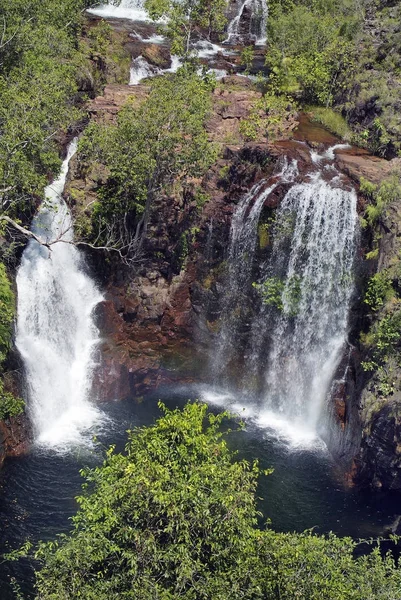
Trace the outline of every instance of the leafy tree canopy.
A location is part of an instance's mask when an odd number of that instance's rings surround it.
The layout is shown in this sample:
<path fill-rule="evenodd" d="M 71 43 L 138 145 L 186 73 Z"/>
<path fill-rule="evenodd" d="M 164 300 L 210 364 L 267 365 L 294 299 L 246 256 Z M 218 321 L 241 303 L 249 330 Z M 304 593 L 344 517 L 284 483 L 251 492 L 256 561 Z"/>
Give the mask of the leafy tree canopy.
<path fill-rule="evenodd" d="M 173 54 L 188 56 L 190 53 L 190 45 L 196 28 L 207 29 L 210 38 L 211 32 L 222 32 L 226 23 L 225 13 L 227 8 L 226 0 L 145 0 L 145 6 L 152 18 L 157 20 L 162 18 L 166 20 L 164 31 L 173 43 L 171 49 Z"/>
<path fill-rule="evenodd" d="M 355 38 L 362 19 L 363 12 L 357 0 L 332 0 L 328 2 L 317 0 L 306 0 L 302 2 L 295 2 L 291 0 L 278 0 L 273 3 L 268 23 L 268 39 L 270 44 L 266 60 L 271 69 L 271 83 L 277 90 L 295 95 L 302 98 L 308 103 L 331 105 L 342 84 L 341 77 L 345 70 L 350 71 L 353 67 L 355 51 Z"/>
<path fill-rule="evenodd" d="M 79 159 L 89 167 L 95 161 L 101 162 L 107 167 L 109 175 L 105 184 L 98 193 L 99 200 L 92 208 L 92 226 L 95 234 L 100 220 L 102 227 L 135 225 L 138 245 L 143 238 L 154 200 L 171 185 L 184 187 L 189 178 L 200 176 L 215 159 L 215 150 L 208 140 L 205 128 L 205 121 L 211 106 L 211 91 L 209 82 L 195 73 L 188 67 L 184 67 L 175 75 L 158 78 L 153 81 L 148 98 L 139 107 L 137 101 L 130 102 L 120 111 L 116 125 L 92 123 L 85 132 L 79 147 Z"/>
<path fill-rule="evenodd" d="M 0 48 L 0 211 L 14 217 L 26 208 L 33 207 L 32 196 L 41 196 L 50 176 L 56 173 L 61 164 L 55 139 L 61 130 L 66 131 L 78 118 L 77 102 L 78 82 L 83 58 L 79 50 L 77 38 L 82 20 L 82 12 L 87 4 L 86 0 L 66 0 L 61 3 L 57 0 L 0 0 L 0 13 L 2 17 Z"/>
<path fill-rule="evenodd" d="M 319 537 L 311 532 L 300 534 L 259 530 L 255 493 L 259 471 L 257 462 L 235 461 L 221 428 L 227 414 L 213 416 L 203 404 L 189 404 L 182 410 L 168 411 L 151 427 L 137 429 L 130 433 L 125 454 L 117 454 L 110 448 L 103 466 L 83 472 L 86 478 L 83 495 L 78 498 L 79 510 L 73 520 L 74 528 L 70 534 L 61 536 L 54 542 L 40 544 L 35 557 L 44 567 L 37 572 L 37 600 L 44 600 L 174 600 L 181 598 L 192 600 L 231 600 L 235 598 L 251 600 L 387 600 L 399 598 L 401 593 L 401 573 L 390 554 L 383 557 L 377 547 L 367 556 L 354 558 L 355 542 L 332 535 Z"/>

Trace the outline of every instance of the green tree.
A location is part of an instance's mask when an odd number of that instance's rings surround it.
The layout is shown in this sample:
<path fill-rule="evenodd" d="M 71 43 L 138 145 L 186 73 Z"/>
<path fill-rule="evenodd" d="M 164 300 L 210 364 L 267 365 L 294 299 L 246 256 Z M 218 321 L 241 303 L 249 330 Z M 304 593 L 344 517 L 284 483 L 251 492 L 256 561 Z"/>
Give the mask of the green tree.
<path fill-rule="evenodd" d="M 22 400 L 16 397 L 11 393 L 5 390 L 4 383 L 2 378 L 3 364 L 9 351 L 11 343 L 13 322 L 15 311 L 15 297 L 4 264 L 0 262 L 0 419 L 20 414 L 23 410 L 24 404 Z"/>
<path fill-rule="evenodd" d="M 156 20 L 161 18 L 166 19 L 165 32 L 167 36 L 171 39 L 172 44 L 171 49 L 173 54 L 181 55 L 188 57 L 191 52 L 191 44 L 193 36 L 197 28 L 207 29 L 209 38 L 212 32 L 222 32 L 226 23 L 225 13 L 227 5 L 225 0 L 145 0 L 145 6 L 152 18 Z"/>
<path fill-rule="evenodd" d="M 182 410 L 169 411 L 152 427 L 138 429 L 130 434 L 125 456 L 109 450 L 104 466 L 84 472 L 88 482 L 85 494 L 78 498 L 80 509 L 74 520 L 74 529 L 71 535 L 62 537 L 55 543 L 41 545 L 37 555 L 44 563 L 44 568 L 37 573 L 38 596 L 41 600 L 82 599 L 114 600 L 133 599 L 220 599 L 250 597 L 254 585 L 249 576 L 254 558 L 257 513 L 254 493 L 259 470 L 256 463 L 234 462 L 220 428 L 224 415 L 207 414 L 205 405 L 189 404 Z"/>
<path fill-rule="evenodd" d="M 270 45 L 265 63 L 271 68 L 270 84 L 279 91 L 295 95 L 310 103 L 329 105 L 333 104 L 334 94 L 339 92 L 343 83 L 341 77 L 346 71 L 348 75 L 352 69 L 355 50 L 354 35 L 359 22 L 359 12 L 352 16 L 341 2 L 335 3 L 306 2 L 297 4 L 292 2 L 284 4 L 276 3 L 268 22 L 268 37 Z"/>
<path fill-rule="evenodd" d="M 234 460 L 221 429 L 226 414 L 214 416 L 202 404 L 189 404 L 182 410 L 167 411 L 152 427 L 137 429 L 130 433 L 125 454 L 116 454 L 111 447 L 102 466 L 85 471 L 86 483 L 83 495 L 78 498 L 79 510 L 73 521 L 74 526 L 71 534 L 61 536 L 54 542 L 40 544 L 35 556 L 43 565 L 37 573 L 37 600 L 176 600 L 180 598 L 188 600 L 333 600 L 396 600 L 401 595 L 401 572 L 390 553 L 383 556 L 377 546 L 367 556 L 353 557 L 357 544 L 349 538 L 340 539 L 334 535 L 319 536 L 310 531 L 300 534 L 259 530 L 255 494 L 259 470 L 257 464 Z"/>
<path fill-rule="evenodd" d="M 210 84 L 185 66 L 176 75 L 159 78 L 153 82 L 149 97 L 139 106 L 135 103 L 129 103 L 119 112 L 117 125 L 101 125 L 94 123 L 87 130 L 80 144 L 80 160 L 88 165 L 98 160 L 107 167 L 109 174 L 106 182 L 98 192 L 98 201 L 93 205 L 92 218 L 93 235 L 97 235 L 99 221 L 101 230 L 114 229 L 115 238 L 124 237 L 124 232 L 128 230 L 131 251 L 134 255 L 140 247 L 145 236 L 152 207 L 157 197 L 167 190 L 184 188 L 189 178 L 201 176 L 215 159 L 215 149 L 208 141 L 205 124 L 211 103 Z"/>

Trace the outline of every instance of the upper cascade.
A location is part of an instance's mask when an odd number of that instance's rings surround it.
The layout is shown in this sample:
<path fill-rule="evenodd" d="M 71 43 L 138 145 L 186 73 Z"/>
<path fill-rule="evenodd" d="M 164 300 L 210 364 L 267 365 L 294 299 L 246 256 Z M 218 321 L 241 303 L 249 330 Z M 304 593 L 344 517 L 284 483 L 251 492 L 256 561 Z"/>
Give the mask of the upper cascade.
<path fill-rule="evenodd" d="M 134 21 L 149 21 L 151 20 L 147 12 L 144 7 L 144 0 L 121 0 L 120 4 L 116 6 L 112 4 L 105 4 L 88 9 L 89 13 L 106 18 L 117 18 L 128 19 Z"/>
<path fill-rule="evenodd" d="M 266 33 L 268 13 L 267 0 L 239 0 L 239 2 L 233 2 L 236 6 L 236 13 L 228 25 L 226 43 L 238 43 L 245 39 L 254 41 L 257 45 L 262 45 L 266 43 Z"/>
<path fill-rule="evenodd" d="M 69 147 L 59 178 L 46 188 L 44 201 L 32 224 L 32 231 L 40 238 L 47 242 L 54 242 L 50 250 L 32 239 L 24 251 L 17 277 L 18 296 L 16 345 L 24 361 L 27 395 L 27 404 L 38 443 L 58 448 L 81 441 L 81 433 L 97 419 L 100 413 L 92 405 L 89 400 L 95 352 L 99 342 L 98 330 L 93 319 L 93 311 L 103 297 L 87 273 L 83 256 L 73 244 L 73 234 L 71 214 L 61 196 L 65 184 L 69 162 L 77 147 L 76 139 Z"/>

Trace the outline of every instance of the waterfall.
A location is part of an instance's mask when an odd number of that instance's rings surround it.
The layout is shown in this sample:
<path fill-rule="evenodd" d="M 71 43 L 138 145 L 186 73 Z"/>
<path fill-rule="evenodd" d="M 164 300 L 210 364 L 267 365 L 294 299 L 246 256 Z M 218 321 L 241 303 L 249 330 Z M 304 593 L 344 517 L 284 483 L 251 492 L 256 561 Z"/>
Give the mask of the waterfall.
<path fill-rule="evenodd" d="M 24 250 L 17 276 L 18 294 L 16 344 L 24 362 L 27 393 L 27 405 L 38 442 L 53 447 L 61 447 L 81 440 L 83 431 L 89 428 L 100 415 L 89 399 L 95 351 L 99 341 L 98 332 L 93 320 L 93 310 L 103 297 L 85 271 L 85 262 L 80 252 L 72 245 L 73 235 L 71 214 L 61 196 L 65 184 L 69 162 L 78 145 L 75 139 L 70 145 L 59 176 L 45 191 L 45 200 L 32 224 L 32 231 L 40 238 L 47 241 L 60 240 L 48 249 L 32 239 Z"/>
<path fill-rule="evenodd" d="M 214 379 L 220 378 L 235 353 L 241 320 L 240 316 L 247 310 L 249 287 L 251 280 L 252 267 L 257 240 L 257 231 L 259 219 L 264 203 L 279 183 L 290 182 L 297 176 L 298 172 L 296 160 L 289 163 L 284 157 L 283 165 L 272 185 L 268 186 L 266 180 L 262 180 L 253 186 L 249 193 L 245 195 L 239 203 L 232 219 L 227 260 L 228 271 L 225 286 L 225 293 L 222 300 L 222 307 L 223 323 L 219 333 L 216 351 L 213 355 L 211 367 Z"/>
<path fill-rule="evenodd" d="M 266 44 L 266 33 L 268 13 L 267 0 L 244 0 L 238 4 L 237 12 L 233 19 L 230 21 L 228 26 L 226 43 L 235 43 L 239 41 L 243 35 L 248 36 L 255 40 L 256 44 L 261 45 Z M 242 31 L 241 24 L 243 14 L 245 10 L 249 10 L 251 15 L 250 20 L 249 31 L 247 32 Z"/>
<path fill-rule="evenodd" d="M 332 165 L 310 174 L 306 182 L 295 183 L 298 172 L 296 162 L 285 161 L 276 181 L 269 186 L 266 182 L 259 182 L 242 198 L 232 218 L 227 263 L 227 274 L 221 306 L 221 326 L 210 361 L 214 388 L 203 388 L 202 395 L 207 402 L 229 404 L 231 410 L 246 409 L 244 414 L 261 425 L 283 432 L 285 437 L 297 442 L 314 440 L 317 434 L 327 437 L 324 429 L 329 424 L 331 411 L 325 407 L 336 370 L 347 347 L 348 315 L 354 289 L 353 273 L 358 237 L 357 199 L 355 191 L 344 188 L 342 178 Z M 255 256 L 259 218 L 266 199 L 280 183 L 289 183 L 290 187 L 276 212 L 274 224 L 270 233 L 272 240 L 268 256 L 255 268 Z M 254 302 L 251 287 L 257 271 L 256 287 L 260 294 L 260 303 Z M 331 161 L 335 150 L 329 149 L 321 160 Z"/>
<path fill-rule="evenodd" d="M 120 5 L 107 4 L 101 5 L 94 8 L 87 9 L 88 13 L 105 18 L 117 18 L 128 19 L 134 21 L 150 21 L 149 16 L 144 7 L 144 0 L 121 0 Z"/>
<path fill-rule="evenodd" d="M 278 211 L 273 250 L 263 286 L 274 284 L 281 293 L 279 307 L 270 336 L 272 341 L 267 363 L 266 386 L 264 406 L 284 416 L 288 420 L 313 433 L 317 430 L 327 394 L 337 366 L 345 349 L 349 308 L 353 290 L 352 272 L 355 257 L 357 236 L 357 198 L 355 192 L 338 187 L 339 178 L 335 176 L 331 182 L 326 182 L 319 172 L 313 175 L 310 182 L 293 186 L 286 195 Z"/>

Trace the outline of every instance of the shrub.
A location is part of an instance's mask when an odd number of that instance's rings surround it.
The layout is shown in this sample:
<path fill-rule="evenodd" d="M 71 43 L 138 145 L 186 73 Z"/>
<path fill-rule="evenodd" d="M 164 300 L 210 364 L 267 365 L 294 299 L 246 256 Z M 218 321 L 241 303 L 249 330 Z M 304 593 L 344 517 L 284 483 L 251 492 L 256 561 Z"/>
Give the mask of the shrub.
<path fill-rule="evenodd" d="M 370 278 L 364 298 L 364 303 L 368 305 L 371 310 L 378 311 L 384 304 L 389 299 L 394 296 L 394 291 L 391 279 L 387 271 L 384 271 L 377 273 Z"/>

